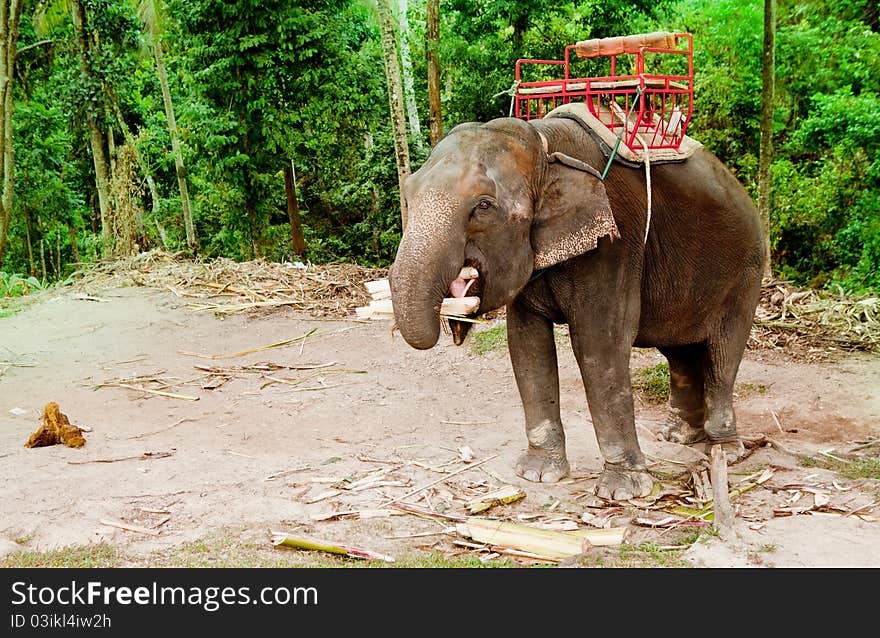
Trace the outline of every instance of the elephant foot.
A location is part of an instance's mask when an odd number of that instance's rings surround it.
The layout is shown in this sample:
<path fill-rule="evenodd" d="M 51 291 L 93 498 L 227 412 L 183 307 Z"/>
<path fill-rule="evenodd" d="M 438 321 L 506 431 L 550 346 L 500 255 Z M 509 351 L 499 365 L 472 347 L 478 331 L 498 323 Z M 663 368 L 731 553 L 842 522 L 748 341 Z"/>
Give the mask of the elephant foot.
<path fill-rule="evenodd" d="M 565 454 L 551 453 L 531 448 L 527 452 L 520 456 L 516 464 L 515 472 L 519 476 L 531 482 L 554 483 L 568 475 L 570 467 Z"/>
<path fill-rule="evenodd" d="M 694 447 L 708 456 L 711 456 L 711 450 L 714 445 L 721 445 L 726 457 L 727 462 L 732 464 L 740 460 L 746 456 L 746 450 L 742 441 L 738 438 L 734 439 L 728 439 L 721 441 L 715 441 L 708 439 L 698 444 L 693 446 Z"/>
<path fill-rule="evenodd" d="M 694 427 L 679 417 L 672 414 L 661 428 L 657 439 L 684 445 L 692 445 L 707 440 L 707 435 L 705 429 L 701 427 Z"/>
<path fill-rule="evenodd" d="M 648 496 L 653 490 L 654 480 L 650 474 L 644 470 L 627 469 L 605 463 L 605 468 L 596 487 L 596 494 L 601 498 L 613 501 L 623 501 Z"/>

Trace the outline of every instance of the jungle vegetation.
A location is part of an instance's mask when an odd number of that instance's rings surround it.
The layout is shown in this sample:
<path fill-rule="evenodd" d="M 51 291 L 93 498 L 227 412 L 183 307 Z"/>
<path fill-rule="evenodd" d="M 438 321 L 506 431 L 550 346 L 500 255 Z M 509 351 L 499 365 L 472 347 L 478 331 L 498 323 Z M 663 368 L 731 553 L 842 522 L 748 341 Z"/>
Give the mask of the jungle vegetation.
<path fill-rule="evenodd" d="M 380 9 L 387 8 L 400 64 L 408 159 L 414 171 L 423 162 L 439 132 L 462 122 L 508 115 L 514 64 L 519 57 L 559 59 L 565 46 L 579 40 L 661 30 L 693 33 L 695 52 L 695 114 L 688 131 L 730 167 L 757 201 L 762 99 L 763 0 L 378 0 L 307 0 L 0 0 L 0 103 L 2 107 L 0 227 L 0 295 L 64 279 L 85 264 L 153 248 L 183 251 L 203 258 L 338 261 L 384 266 L 393 260 L 402 229 L 395 142 L 385 71 Z M 802 284 L 862 293 L 880 290 L 880 41 L 877 1 L 777 0 L 770 212 L 770 242 L 774 275 Z M 440 94 L 429 97 L 429 76 Z"/>

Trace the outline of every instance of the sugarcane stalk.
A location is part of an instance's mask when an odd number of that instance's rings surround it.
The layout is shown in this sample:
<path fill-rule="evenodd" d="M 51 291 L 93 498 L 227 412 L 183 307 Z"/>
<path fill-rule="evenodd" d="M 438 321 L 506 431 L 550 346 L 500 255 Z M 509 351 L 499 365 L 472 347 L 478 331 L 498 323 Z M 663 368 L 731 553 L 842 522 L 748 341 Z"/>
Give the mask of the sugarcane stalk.
<path fill-rule="evenodd" d="M 513 486 L 508 485 L 496 490 L 486 493 L 467 502 L 466 507 L 470 514 L 477 514 L 496 506 L 513 503 L 525 497 L 525 492 L 520 489 Z"/>
<path fill-rule="evenodd" d="M 465 523 L 457 526 L 457 532 L 479 542 L 527 552 L 550 559 L 559 560 L 572 556 L 584 554 L 593 546 L 610 546 L 622 544 L 627 534 L 626 528 L 588 529 L 567 532 L 542 529 L 500 521 L 473 517 L 469 517 Z"/>
<path fill-rule="evenodd" d="M 387 562 L 395 562 L 394 558 L 389 556 L 361 548 L 340 544 L 330 541 L 304 536 L 296 536 L 280 532 L 272 532 L 272 543 L 276 546 L 286 546 L 298 549 L 317 551 L 321 551 L 337 555 L 370 560 L 379 560 Z"/>

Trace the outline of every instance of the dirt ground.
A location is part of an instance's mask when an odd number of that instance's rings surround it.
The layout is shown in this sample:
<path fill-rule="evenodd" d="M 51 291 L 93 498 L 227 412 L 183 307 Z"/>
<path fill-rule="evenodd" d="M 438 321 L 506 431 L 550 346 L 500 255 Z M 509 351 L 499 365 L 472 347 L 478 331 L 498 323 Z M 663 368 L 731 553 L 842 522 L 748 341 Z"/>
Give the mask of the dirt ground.
<path fill-rule="evenodd" d="M 225 529 L 270 546 L 270 530 L 293 531 L 358 545 L 393 556 L 432 549 L 449 555 L 470 551 L 443 524 L 404 514 L 371 518 L 317 519 L 334 512 L 387 508 L 388 501 L 399 499 L 441 511 L 462 513 L 462 498 L 505 484 L 523 488 L 525 499 L 483 513 L 516 521 L 577 520 L 587 511 L 630 529 L 628 545 L 650 543 L 662 553 L 681 528 L 645 527 L 634 521 L 657 512 L 644 502 L 613 510 L 590 494 L 602 465 L 576 365 L 568 348 L 560 350 L 562 405 L 573 477 L 557 485 L 536 485 L 517 478 L 512 469 L 525 444 L 521 408 L 506 350 L 477 354 L 466 344 L 456 348 L 448 335 L 431 351 L 415 351 L 391 331 L 391 321 L 317 320 L 284 308 L 223 318 L 193 311 L 172 293 L 134 286 L 91 290 L 93 299 L 76 298 L 72 290 L 61 291 L 0 321 L 0 555 L 102 542 L 123 548 L 128 556 L 156 556 Z M 773 350 L 749 350 L 740 370 L 737 408 L 741 434 L 758 441 L 749 457 L 729 468 L 731 487 L 768 469 L 771 477 L 734 499 L 736 536 L 725 540 L 708 533 L 674 551 L 677 564 L 704 567 L 880 567 L 880 480 L 844 477 L 820 463 L 804 466 L 801 457 L 832 460 L 854 454 L 880 456 L 880 356 L 844 352 L 820 361 L 795 360 Z M 700 455 L 689 448 L 655 440 L 665 408 L 640 399 L 636 403 L 639 437 L 653 469 L 672 475 L 700 465 Z M 86 446 L 24 448 L 46 404 L 53 400 L 75 425 L 85 428 Z M 382 468 L 389 471 L 380 485 L 320 498 L 346 477 L 350 482 Z M 633 351 L 633 369 L 661 361 L 653 350 Z M 308 335 L 290 345 L 239 353 Z M 592 549 L 609 562 L 617 548 Z M 403 500 L 408 493 L 433 482 L 437 484 Z M 469 452 L 480 465 L 465 470 Z M 177 396 L 141 392 L 140 386 Z M 148 531 L 124 530 L 117 523 Z"/>

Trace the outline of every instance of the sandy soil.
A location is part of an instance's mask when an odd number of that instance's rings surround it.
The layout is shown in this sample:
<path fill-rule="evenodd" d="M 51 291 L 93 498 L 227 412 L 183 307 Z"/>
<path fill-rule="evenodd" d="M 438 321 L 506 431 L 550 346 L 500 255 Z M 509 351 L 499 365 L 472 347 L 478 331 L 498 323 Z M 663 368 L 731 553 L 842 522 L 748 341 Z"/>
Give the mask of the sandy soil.
<path fill-rule="evenodd" d="M 319 321 L 281 309 L 257 316 L 236 315 L 223 319 L 186 309 L 181 300 L 166 292 L 132 287 L 93 291 L 102 301 L 79 300 L 67 291 L 0 321 L 0 554 L 106 541 L 134 555 L 150 556 L 231 527 L 269 542 L 269 530 L 292 530 L 361 545 L 393 555 L 427 548 L 459 552 L 450 534 L 399 539 L 389 537 L 441 531 L 437 523 L 406 515 L 370 519 L 315 521 L 322 513 L 375 508 L 444 476 L 428 467 L 464 468 L 458 449 L 469 446 L 476 460 L 491 459 L 407 500 L 461 512 L 461 497 L 505 483 L 523 488 L 527 498 L 489 513 L 580 516 L 593 501 L 589 494 L 601 465 L 576 365 L 568 349 L 560 351 L 563 418 L 567 426 L 572 478 L 558 485 L 534 485 L 516 477 L 512 468 L 525 443 L 521 409 L 506 351 L 477 355 L 467 345 L 456 348 L 447 336 L 433 351 L 415 351 L 390 331 L 390 321 Z M 707 535 L 681 554 L 681 561 L 704 567 L 880 566 L 880 481 L 844 478 L 827 469 L 799 465 L 798 455 L 826 457 L 860 451 L 878 458 L 878 446 L 863 447 L 880 436 L 880 357 L 855 352 L 812 364 L 791 360 L 773 351 L 748 351 L 739 376 L 738 416 L 742 435 L 773 438 L 781 447 L 759 446 L 745 460 L 729 468 L 731 484 L 767 468 L 772 478 L 737 498 L 736 536 L 726 541 Z M 694 450 L 655 440 L 664 408 L 639 400 L 636 405 L 640 439 L 655 468 L 676 473 L 701 460 Z M 23 447 L 49 401 L 56 401 L 73 424 L 87 428 L 85 447 Z M 399 483 L 309 502 L 332 487 L 327 482 L 363 474 L 400 466 L 386 478 Z M 670 530 L 633 525 L 633 519 L 650 511 L 629 506 L 612 520 L 631 529 L 629 542 L 667 544 Z M 187 400 L 102 384 L 137 377 L 166 379 L 166 392 L 198 398 Z M 299 337 L 315 330 L 309 337 L 288 346 L 211 359 L 193 355 L 227 355 Z M 634 351 L 633 368 L 661 360 L 653 350 Z M 194 366 L 239 367 L 226 381 Z M 241 371 L 259 362 L 289 367 L 272 371 Z M 104 523 L 122 522 L 153 531 L 139 534 Z M 774 510 L 802 507 L 803 514 L 776 516 Z M 854 510 L 875 520 L 840 515 Z"/>

